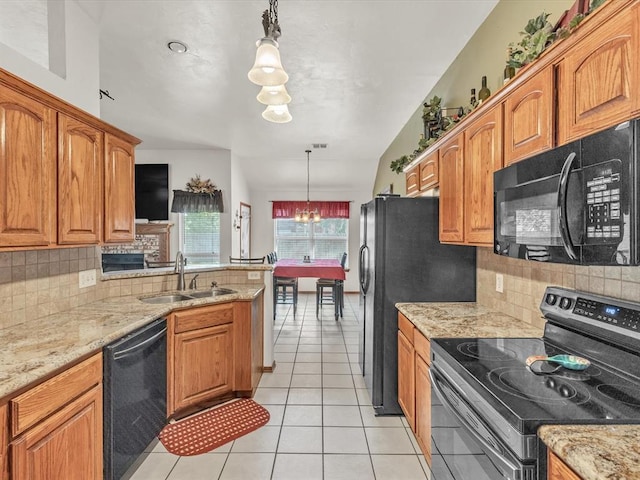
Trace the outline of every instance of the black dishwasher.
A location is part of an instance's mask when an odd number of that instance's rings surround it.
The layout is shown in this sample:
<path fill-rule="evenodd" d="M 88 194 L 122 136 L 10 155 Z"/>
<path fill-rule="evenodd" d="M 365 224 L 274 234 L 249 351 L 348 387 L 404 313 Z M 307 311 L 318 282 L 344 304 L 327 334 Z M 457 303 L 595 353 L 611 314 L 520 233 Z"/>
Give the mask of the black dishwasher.
<path fill-rule="evenodd" d="M 144 451 L 149 444 L 158 434 L 166 423 L 166 319 L 159 319 L 104 347 L 104 479 L 109 480 L 118 480 Z"/>

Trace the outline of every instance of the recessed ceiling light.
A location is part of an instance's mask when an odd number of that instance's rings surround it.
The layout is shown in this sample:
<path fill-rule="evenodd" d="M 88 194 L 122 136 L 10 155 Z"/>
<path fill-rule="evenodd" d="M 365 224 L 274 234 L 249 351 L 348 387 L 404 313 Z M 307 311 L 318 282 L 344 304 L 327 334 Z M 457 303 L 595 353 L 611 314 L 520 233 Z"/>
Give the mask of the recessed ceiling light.
<path fill-rule="evenodd" d="M 172 52 L 181 54 L 187 52 L 188 48 L 186 44 L 182 42 L 178 41 L 171 41 L 167 43 L 167 46 Z"/>

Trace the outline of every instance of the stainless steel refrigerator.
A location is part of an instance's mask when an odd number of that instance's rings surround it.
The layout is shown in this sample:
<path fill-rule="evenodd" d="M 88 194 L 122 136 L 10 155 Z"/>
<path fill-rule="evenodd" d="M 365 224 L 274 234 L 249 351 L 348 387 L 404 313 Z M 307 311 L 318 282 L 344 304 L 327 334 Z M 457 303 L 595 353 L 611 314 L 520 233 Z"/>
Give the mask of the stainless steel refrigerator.
<path fill-rule="evenodd" d="M 377 415 L 394 415 L 402 413 L 397 400 L 397 311 L 394 305 L 398 302 L 431 302 L 476 301 L 476 247 L 448 245 L 439 243 L 438 210 L 439 202 L 437 197 L 410 198 L 395 196 L 380 196 L 361 206 L 359 266 L 360 293 L 359 320 L 362 327 L 360 334 L 360 366 Z"/>

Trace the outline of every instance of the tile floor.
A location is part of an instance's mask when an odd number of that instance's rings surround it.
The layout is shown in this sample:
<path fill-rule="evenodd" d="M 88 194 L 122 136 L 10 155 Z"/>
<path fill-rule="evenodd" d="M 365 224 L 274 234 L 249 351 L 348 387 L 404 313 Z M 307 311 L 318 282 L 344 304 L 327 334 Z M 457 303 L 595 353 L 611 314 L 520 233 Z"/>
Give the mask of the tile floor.
<path fill-rule="evenodd" d="M 180 457 L 167 453 L 159 442 L 150 447 L 150 453 L 130 478 L 134 480 L 289 480 L 394 480 L 487 480 L 501 477 L 482 475 L 482 468 L 488 461 L 459 430 L 437 402 L 433 406 L 433 458 L 431 471 L 424 459 L 412 433 L 403 417 L 375 417 L 358 364 L 358 295 L 346 294 L 344 318 L 338 322 L 334 321 L 332 305 L 325 306 L 320 321 L 315 317 L 315 296 L 301 294 L 295 319 L 290 305 L 279 305 L 274 329 L 276 370 L 263 376 L 254 399 L 270 411 L 271 419 L 267 425 L 212 452 L 194 457 Z"/>

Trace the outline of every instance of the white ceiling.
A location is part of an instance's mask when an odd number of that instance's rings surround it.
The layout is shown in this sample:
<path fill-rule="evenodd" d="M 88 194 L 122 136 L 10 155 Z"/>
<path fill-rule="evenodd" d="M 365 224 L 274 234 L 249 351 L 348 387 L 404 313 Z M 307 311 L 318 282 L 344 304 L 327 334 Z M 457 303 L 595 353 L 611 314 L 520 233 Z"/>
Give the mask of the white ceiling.
<path fill-rule="evenodd" d="M 255 58 L 255 43 L 263 34 L 260 15 L 269 5 L 267 0 L 76 0 L 99 25 L 100 33 L 100 85 L 117 100 L 101 99 L 101 118 L 143 139 L 142 149 L 229 149 L 240 164 L 251 190 L 304 190 L 306 183 L 306 150 L 314 143 L 328 143 L 328 149 L 311 152 L 311 190 L 372 190 L 379 159 L 401 129 L 498 0 L 279 0 L 278 13 L 282 34 L 279 40 L 282 62 L 290 78 L 286 86 L 292 98 L 289 108 L 294 120 L 287 124 L 273 124 L 260 117 L 264 107 L 254 99 L 260 89 L 246 78 Z M 167 41 L 177 39 L 190 46 L 187 54 L 177 55 L 166 48 Z"/>

